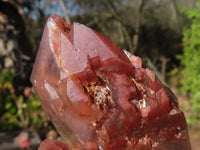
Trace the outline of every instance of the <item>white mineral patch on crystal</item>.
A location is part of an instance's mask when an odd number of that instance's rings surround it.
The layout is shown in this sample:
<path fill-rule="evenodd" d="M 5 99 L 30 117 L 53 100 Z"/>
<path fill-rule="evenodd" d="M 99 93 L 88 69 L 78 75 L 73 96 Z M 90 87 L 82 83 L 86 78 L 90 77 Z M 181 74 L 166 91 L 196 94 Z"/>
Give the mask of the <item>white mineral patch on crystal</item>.
<path fill-rule="evenodd" d="M 37 83 L 37 82 L 35 79 L 34 82 L 33 80 L 35 87 Z"/>
<path fill-rule="evenodd" d="M 56 91 L 51 85 L 46 82 L 45 81 L 44 86 L 49 95 L 49 99 L 52 100 L 54 100 L 58 98 L 57 92 Z"/>
<path fill-rule="evenodd" d="M 154 91 L 150 89 L 150 92 L 152 95 L 155 94 L 155 91 Z"/>
<path fill-rule="evenodd" d="M 141 108 L 145 108 L 146 106 L 146 102 L 144 98 L 138 101 L 140 102 L 138 103 L 139 105 L 140 110 Z"/>
<path fill-rule="evenodd" d="M 57 29 L 55 22 L 51 19 L 53 18 L 49 18 L 52 20 L 50 21 L 48 21 L 47 26 L 49 30 L 49 37 L 51 37 L 52 36 L 52 32 Z M 53 53 L 53 44 L 50 40 L 52 39 L 50 38 L 49 38 L 50 48 Z"/>
<path fill-rule="evenodd" d="M 144 98 L 143 101 L 142 106 L 143 108 L 146 107 L 146 102 Z"/>

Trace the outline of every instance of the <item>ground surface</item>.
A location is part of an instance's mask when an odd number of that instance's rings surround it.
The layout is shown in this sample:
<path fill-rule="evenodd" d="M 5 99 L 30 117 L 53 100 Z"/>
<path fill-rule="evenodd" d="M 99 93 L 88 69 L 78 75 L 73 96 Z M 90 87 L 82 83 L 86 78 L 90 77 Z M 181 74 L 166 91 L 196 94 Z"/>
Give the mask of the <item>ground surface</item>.
<path fill-rule="evenodd" d="M 200 135 L 198 134 L 197 133 L 199 129 L 200 131 L 200 127 L 198 130 L 193 127 L 194 128 L 189 128 L 190 141 L 191 141 L 192 150 L 200 150 Z"/>
<path fill-rule="evenodd" d="M 190 139 L 191 144 L 192 148 L 192 150 L 200 150 L 200 120 L 196 125 L 190 126 L 188 126 L 188 128 Z M 187 106 L 189 105 L 188 101 L 190 100 L 184 95 L 182 95 L 178 93 L 177 88 L 171 87 L 170 88 L 177 97 L 179 102 L 180 106 L 184 106 L 183 105 Z M 184 112 L 185 115 L 189 115 L 187 114 L 192 112 Z M 184 111 L 183 107 L 182 110 Z"/>

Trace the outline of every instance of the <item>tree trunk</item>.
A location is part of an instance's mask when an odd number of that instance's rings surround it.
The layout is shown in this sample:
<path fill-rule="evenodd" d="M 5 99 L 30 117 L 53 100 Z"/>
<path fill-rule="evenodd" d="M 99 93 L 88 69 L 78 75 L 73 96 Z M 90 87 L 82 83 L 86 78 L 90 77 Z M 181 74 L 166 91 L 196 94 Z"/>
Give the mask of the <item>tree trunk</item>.
<path fill-rule="evenodd" d="M 144 1 L 146 0 L 139 0 L 139 2 L 137 12 L 137 17 L 135 29 L 135 35 L 133 37 L 133 49 L 130 50 L 130 51 L 132 54 L 137 50 L 139 41 L 139 36 L 141 21 L 142 12 L 144 5 Z"/>

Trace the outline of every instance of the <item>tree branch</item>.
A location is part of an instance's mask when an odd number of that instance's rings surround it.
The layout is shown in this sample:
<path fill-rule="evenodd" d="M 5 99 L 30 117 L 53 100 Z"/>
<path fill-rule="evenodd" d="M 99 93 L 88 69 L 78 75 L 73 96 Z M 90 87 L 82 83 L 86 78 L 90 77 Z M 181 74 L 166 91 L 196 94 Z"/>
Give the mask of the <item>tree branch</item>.
<path fill-rule="evenodd" d="M 64 14 L 65 21 L 70 24 L 71 24 L 67 11 L 67 9 L 65 5 L 64 0 L 59 0 L 61 6 Z"/>
<path fill-rule="evenodd" d="M 149 57 L 144 58 L 147 60 L 147 64 L 150 68 L 155 74 L 158 79 L 165 85 L 166 85 L 165 79 L 163 77 L 161 72 L 159 72 L 159 71 L 156 67 L 151 61 L 149 58 Z"/>
<path fill-rule="evenodd" d="M 141 21 L 141 16 L 145 2 L 144 4 L 144 0 L 140 0 L 139 3 L 137 11 L 137 19 L 135 29 L 135 35 L 133 37 L 133 49 L 130 50 L 130 51 L 132 54 L 137 50 L 139 41 L 139 36 Z"/>
<path fill-rule="evenodd" d="M 105 0 L 103 1 L 111 11 L 113 15 L 119 23 L 121 27 L 121 29 L 123 32 L 123 34 L 125 38 L 127 41 L 129 47 L 129 51 L 132 52 L 133 50 L 133 44 L 131 38 L 131 37 L 128 32 L 125 25 L 124 21 L 120 18 L 117 11 L 115 7 L 112 3 L 113 2 L 109 0 Z"/>
<path fill-rule="evenodd" d="M 162 63 L 161 72 L 162 78 L 165 79 L 166 73 L 166 67 L 167 63 L 169 60 L 170 59 L 162 56 L 161 57 L 160 59 Z"/>

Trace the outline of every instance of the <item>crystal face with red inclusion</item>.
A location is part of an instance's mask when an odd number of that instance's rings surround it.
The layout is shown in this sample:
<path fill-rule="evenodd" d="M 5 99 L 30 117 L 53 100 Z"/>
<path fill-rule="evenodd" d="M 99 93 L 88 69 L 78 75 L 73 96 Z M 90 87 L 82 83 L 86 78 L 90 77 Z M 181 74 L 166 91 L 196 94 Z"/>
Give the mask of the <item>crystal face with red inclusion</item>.
<path fill-rule="evenodd" d="M 129 59 L 111 40 L 106 37 L 79 23 L 74 23 L 71 26 L 64 22 L 62 18 L 54 14 L 47 21 L 33 69 L 31 79 L 33 86 L 41 101 L 42 105 L 58 131 L 65 140 L 67 149 L 109 150 L 110 149 L 144 150 L 148 149 L 163 150 L 189 150 L 190 146 L 184 114 L 179 108 L 177 100 L 173 93 L 159 81 L 155 79 L 154 73 L 150 70 L 142 66 L 142 59 L 131 54 Z M 63 145 L 58 142 L 49 140 L 45 140 L 41 145 L 40 149 L 52 149 L 50 145 Z"/>

